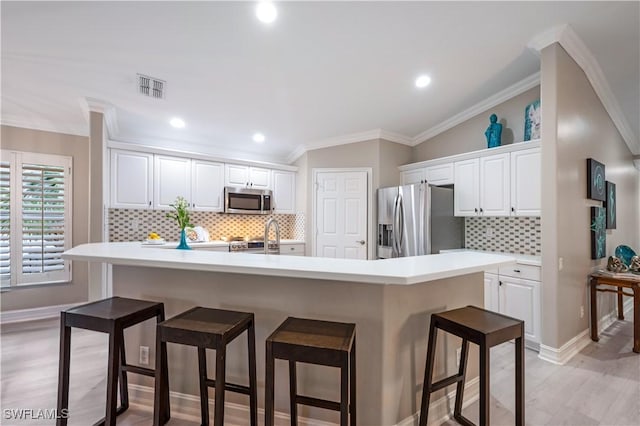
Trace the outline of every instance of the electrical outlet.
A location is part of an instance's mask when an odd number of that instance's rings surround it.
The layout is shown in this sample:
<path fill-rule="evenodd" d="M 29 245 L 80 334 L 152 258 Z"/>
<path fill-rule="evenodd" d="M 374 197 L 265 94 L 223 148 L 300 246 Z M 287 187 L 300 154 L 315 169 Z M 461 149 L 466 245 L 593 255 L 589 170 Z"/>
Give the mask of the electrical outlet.
<path fill-rule="evenodd" d="M 137 232 L 139 229 L 139 220 L 137 219 L 133 219 L 131 222 L 131 227 L 132 231 Z"/>
<path fill-rule="evenodd" d="M 564 262 L 563 257 L 559 257 L 558 262 L 558 267 L 559 271 L 562 271 L 564 266 Z"/>
<path fill-rule="evenodd" d="M 142 365 L 148 365 L 149 363 L 149 347 L 145 346 L 140 346 L 139 355 L 139 363 Z"/>
<path fill-rule="evenodd" d="M 494 228 L 490 227 L 486 227 L 485 230 L 485 236 L 488 237 L 493 237 L 494 235 Z"/>
<path fill-rule="evenodd" d="M 580 308 L 580 318 L 584 318 L 584 306 L 583 304 Z"/>
<path fill-rule="evenodd" d="M 456 365 L 458 368 L 460 364 L 461 352 L 461 347 L 460 347 L 456 349 Z"/>

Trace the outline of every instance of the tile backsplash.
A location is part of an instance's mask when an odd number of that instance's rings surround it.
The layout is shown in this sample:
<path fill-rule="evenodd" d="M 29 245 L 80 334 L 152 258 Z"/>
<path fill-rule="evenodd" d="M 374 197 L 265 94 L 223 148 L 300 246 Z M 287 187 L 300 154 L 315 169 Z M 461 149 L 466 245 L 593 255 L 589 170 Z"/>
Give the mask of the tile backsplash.
<path fill-rule="evenodd" d="M 535 255 L 541 255 L 541 240 L 540 217 L 466 217 L 465 222 L 465 244 L 468 249 Z M 492 236 L 487 236 L 487 228 L 491 229 Z"/>
<path fill-rule="evenodd" d="M 281 239 L 298 239 L 296 230 L 298 221 L 297 215 L 291 214 L 257 215 L 243 215 L 208 212 L 190 212 L 191 223 L 195 226 L 201 226 L 207 229 L 212 240 L 217 240 L 225 236 L 262 236 L 264 232 L 264 226 L 269 217 L 274 217 L 280 225 Z M 165 217 L 167 211 L 159 210 L 119 209 L 108 209 L 109 241 L 114 242 L 139 241 L 145 240 L 150 232 L 158 232 L 166 241 L 177 241 L 179 237 L 179 229 L 174 221 Z M 304 215 L 302 216 L 302 230 L 304 230 Z M 302 238 L 304 238 L 304 231 L 302 231 Z"/>

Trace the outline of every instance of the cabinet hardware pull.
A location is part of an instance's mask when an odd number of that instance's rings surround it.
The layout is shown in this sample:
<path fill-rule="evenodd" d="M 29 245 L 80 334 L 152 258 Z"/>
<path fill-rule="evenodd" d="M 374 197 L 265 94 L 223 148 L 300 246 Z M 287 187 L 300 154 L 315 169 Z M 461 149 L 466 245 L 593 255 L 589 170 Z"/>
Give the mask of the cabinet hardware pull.
<path fill-rule="evenodd" d="M 514 272 L 519 273 L 522 271 L 518 269 L 514 269 Z"/>
<path fill-rule="evenodd" d="M 153 202 L 149 201 L 149 207 L 151 207 L 152 203 Z"/>
<path fill-rule="evenodd" d="M 499 281 L 499 286 L 502 286 L 502 281 Z"/>
<path fill-rule="evenodd" d="M 478 209 L 476 208 L 474 208 L 475 213 L 478 213 Z"/>
<path fill-rule="evenodd" d="M 511 207 L 511 211 L 514 212 L 515 212 L 515 208 L 513 207 Z"/>
<path fill-rule="evenodd" d="M 481 207 L 480 209 L 480 213 L 483 213 L 483 209 Z"/>

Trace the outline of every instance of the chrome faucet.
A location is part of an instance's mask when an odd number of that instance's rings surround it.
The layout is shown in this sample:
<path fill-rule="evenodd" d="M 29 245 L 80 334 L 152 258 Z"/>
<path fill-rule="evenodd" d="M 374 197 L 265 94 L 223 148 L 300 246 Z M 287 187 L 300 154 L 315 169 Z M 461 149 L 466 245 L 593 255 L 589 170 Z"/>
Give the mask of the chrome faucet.
<path fill-rule="evenodd" d="M 272 217 L 267 221 L 265 225 L 264 236 L 264 254 L 280 254 L 280 234 L 279 225 L 277 221 Z M 276 240 L 275 247 L 271 248 L 269 246 L 269 232 L 272 224 L 275 228 Z"/>

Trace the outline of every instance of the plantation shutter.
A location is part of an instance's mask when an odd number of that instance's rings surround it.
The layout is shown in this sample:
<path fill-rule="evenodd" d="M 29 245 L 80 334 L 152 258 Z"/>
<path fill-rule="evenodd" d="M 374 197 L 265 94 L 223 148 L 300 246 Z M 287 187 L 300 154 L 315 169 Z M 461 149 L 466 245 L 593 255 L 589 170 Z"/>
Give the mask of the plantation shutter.
<path fill-rule="evenodd" d="M 0 277 L 3 288 L 25 285 L 67 282 L 71 280 L 71 270 L 70 263 L 62 258 L 63 252 L 71 247 L 72 206 L 71 201 L 72 188 L 71 157 L 55 155 L 0 150 Z"/>
<path fill-rule="evenodd" d="M 11 190 L 10 171 L 11 169 L 9 161 L 0 161 L 0 287 L 5 287 L 10 285 L 11 277 L 11 250 L 10 227 L 11 205 L 10 199 L 11 195 Z"/>

